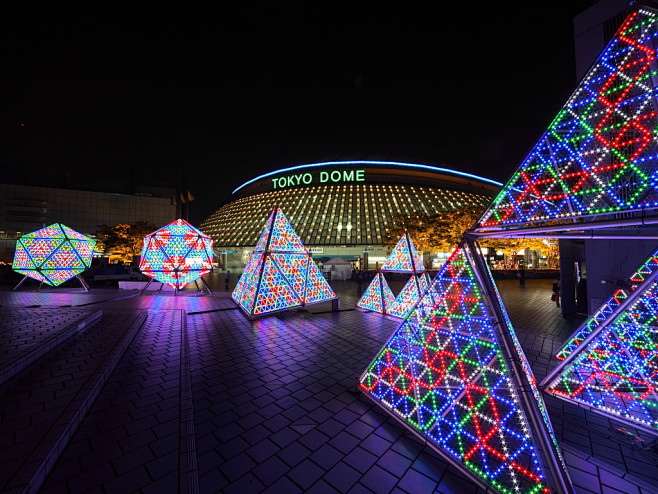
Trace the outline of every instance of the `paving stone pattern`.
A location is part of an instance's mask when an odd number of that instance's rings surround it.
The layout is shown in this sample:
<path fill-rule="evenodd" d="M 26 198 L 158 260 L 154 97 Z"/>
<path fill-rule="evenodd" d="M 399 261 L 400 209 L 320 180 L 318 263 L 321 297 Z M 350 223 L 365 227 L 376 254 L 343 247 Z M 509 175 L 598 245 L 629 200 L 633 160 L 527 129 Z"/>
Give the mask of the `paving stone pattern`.
<path fill-rule="evenodd" d="M 137 491 L 157 493 L 178 492 L 178 453 L 179 383 L 181 328 L 183 314 L 181 310 L 151 311 L 147 320 L 92 407 L 49 477 L 41 493 L 101 491 L 122 493 Z"/>
<path fill-rule="evenodd" d="M 107 345 L 109 327 L 131 327 L 129 319 L 141 313 L 146 319 L 122 354 L 106 383 L 68 438 L 38 492 L 168 493 L 172 492 L 206 493 L 385 492 L 406 493 L 482 493 L 480 488 L 356 389 L 357 379 L 401 321 L 393 317 L 353 310 L 360 294 L 355 282 L 331 282 L 341 299 L 341 312 L 331 312 L 331 304 L 318 304 L 249 322 L 224 291 L 206 297 L 194 292 L 140 295 L 136 292 L 92 289 L 89 293 L 52 292 L 39 294 L 0 292 L 0 306 L 29 311 L 49 310 L 64 311 L 103 309 L 102 321 L 82 334 L 95 336 L 90 340 L 77 336 L 51 351 L 0 388 L 2 394 L 0 422 L 0 471 L 6 474 L 27 457 L 53 417 L 51 409 L 72 393 L 81 364 L 95 361 L 91 344 Z M 601 416 L 549 396 L 545 400 L 577 492 L 607 494 L 623 492 L 642 494 L 658 492 L 658 465 L 650 440 Z M 552 280 L 528 280 L 523 288 L 515 279 L 498 282 L 515 329 L 539 381 L 556 363 L 552 356 L 583 318 L 565 319 L 550 300 Z"/>
<path fill-rule="evenodd" d="M 100 310 L 93 311 L 71 310 L 62 309 L 57 311 L 50 309 L 44 309 L 6 308 L 0 307 L 0 319 L 3 323 L 0 327 L 0 384 L 5 382 L 14 375 L 39 357 L 78 332 L 87 324 L 96 320 L 102 314 Z"/>
<path fill-rule="evenodd" d="M 73 290 L 68 290 L 57 287 L 57 288 L 44 289 L 40 292 L 32 291 L 2 291 L 0 288 L 0 307 L 25 307 L 29 308 L 48 307 L 81 307 L 99 304 L 107 300 L 115 300 L 119 298 L 136 296 L 132 292 L 120 293 L 116 290 L 95 290 L 88 292 L 81 289 Z"/>
<path fill-rule="evenodd" d="M 10 492 L 42 481 L 46 467 L 54 461 L 94 399 L 114 368 L 116 358 L 122 355 L 131 338 L 130 331 L 138 313 L 123 311 L 104 318 L 77 337 L 70 339 L 19 373 L 0 387 L 0 492 Z"/>
<path fill-rule="evenodd" d="M 353 311 L 337 314 L 285 313 L 250 323 L 239 313 L 227 313 L 223 319 L 201 314 L 190 320 L 193 338 L 191 345 L 192 375 L 200 491 L 205 492 L 386 492 L 405 486 L 415 492 L 433 492 L 436 488 L 448 492 L 446 485 L 460 484 L 460 492 L 478 492 L 474 485 L 401 427 L 356 390 L 356 380 L 397 325 L 397 321 L 376 315 Z"/>

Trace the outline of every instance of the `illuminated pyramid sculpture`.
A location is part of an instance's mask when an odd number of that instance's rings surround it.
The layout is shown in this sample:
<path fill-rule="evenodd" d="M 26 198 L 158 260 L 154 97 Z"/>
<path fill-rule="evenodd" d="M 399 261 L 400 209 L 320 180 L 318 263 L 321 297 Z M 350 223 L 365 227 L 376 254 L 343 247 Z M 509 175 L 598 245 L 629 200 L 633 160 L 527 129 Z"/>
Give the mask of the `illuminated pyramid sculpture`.
<path fill-rule="evenodd" d="M 363 309 L 385 314 L 388 313 L 395 300 L 395 298 L 383 274 L 380 269 L 377 273 L 357 303 L 357 307 Z"/>
<path fill-rule="evenodd" d="M 658 436 L 658 268 L 658 250 L 631 276 L 629 288 L 619 290 L 589 319 L 575 333 L 558 355 L 564 361 L 550 373 L 542 383 L 545 391 L 557 397 L 612 417 L 627 424 Z"/>
<path fill-rule="evenodd" d="M 24 277 L 13 290 L 18 288 L 28 277 L 51 286 L 57 286 L 76 276 L 84 288 L 88 291 L 88 286 L 79 275 L 91 266 L 96 241 L 60 223 L 55 223 L 49 226 L 20 237 L 17 242 L 12 267 L 14 271 L 24 275 Z"/>
<path fill-rule="evenodd" d="M 357 307 L 363 309 L 405 318 L 429 286 L 429 278 L 426 272 L 421 256 L 407 232 L 405 232 L 368 287 L 357 303 Z M 412 275 L 398 295 L 395 299 L 383 275 L 384 272 L 410 273 Z"/>
<path fill-rule="evenodd" d="M 627 19 L 546 131 L 498 195 L 480 221 L 476 231 L 494 233 L 509 230 L 564 231 L 582 228 L 585 222 L 591 228 L 604 221 L 608 221 L 607 227 L 635 224 L 657 214 L 658 200 L 656 189 L 658 182 L 658 108 L 656 96 L 658 64 L 656 41 L 658 34 L 658 15 L 653 9 L 638 7 Z"/>
<path fill-rule="evenodd" d="M 154 280 L 171 287 L 177 291 L 200 279 L 205 283 L 202 277 L 211 270 L 214 257 L 212 239 L 183 219 L 178 219 L 171 223 L 146 236 L 143 240 L 139 269 L 145 275 L 153 279 L 149 281 L 149 284 Z M 142 291 L 147 289 L 148 285 Z"/>
<path fill-rule="evenodd" d="M 556 359 L 563 360 L 569 356 L 582 342 L 603 324 L 608 324 L 612 317 L 617 315 L 619 307 L 623 304 L 627 305 L 629 296 L 648 279 L 653 279 L 654 274 L 658 268 L 658 249 L 642 264 L 643 265 L 626 280 L 621 285 L 600 307 L 600 308 L 579 327 L 556 354 Z"/>
<path fill-rule="evenodd" d="M 450 462 L 469 473 L 483 488 L 506 492 L 540 493 L 552 491 L 565 492 L 570 484 L 543 403 L 535 385 L 531 371 L 504 310 L 498 303 L 498 295 L 491 279 L 489 284 L 493 297 L 480 289 L 482 278 L 476 274 L 476 262 L 470 248 L 463 244 L 452 255 L 434 279 L 432 285 L 404 322 L 394 333 L 359 380 L 359 389 L 417 434 Z M 487 268 L 483 261 L 477 267 L 478 273 Z"/>
<path fill-rule="evenodd" d="M 279 208 L 275 207 L 267 221 L 254 250 L 232 294 L 233 299 L 249 317 L 255 317 L 274 312 L 331 300 L 337 300 L 337 296 L 331 288 L 287 219 Z"/>
<path fill-rule="evenodd" d="M 424 296 L 363 375 L 360 383 L 363 391 L 436 448 L 445 457 L 473 473 L 484 486 L 503 492 L 573 491 L 533 377 L 484 260 L 474 253 L 480 238 L 568 237 L 571 231 L 607 229 L 611 238 L 631 238 L 634 234 L 622 228 L 658 223 L 658 95 L 657 11 L 637 4 L 582 82 L 475 226 L 463 236 L 470 248 L 461 247 L 443 267 Z M 640 269 L 643 281 L 635 287 L 618 291 L 564 350 L 562 364 L 545 380 L 547 392 L 624 421 L 646 431 L 656 431 L 658 357 L 656 333 L 658 310 L 655 259 Z"/>

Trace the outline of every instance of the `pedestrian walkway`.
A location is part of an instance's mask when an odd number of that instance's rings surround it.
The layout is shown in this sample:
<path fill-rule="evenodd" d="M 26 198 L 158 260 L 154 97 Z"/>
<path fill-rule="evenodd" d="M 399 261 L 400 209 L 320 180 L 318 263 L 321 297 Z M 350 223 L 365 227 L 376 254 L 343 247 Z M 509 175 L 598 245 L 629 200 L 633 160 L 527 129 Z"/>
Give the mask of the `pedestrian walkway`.
<path fill-rule="evenodd" d="M 332 312 L 328 302 L 249 321 L 223 290 L 209 296 L 191 292 L 141 295 L 137 292 L 102 289 L 89 291 L 46 289 L 42 293 L 0 291 L 0 324 L 4 332 L 23 331 L 52 314 L 49 327 L 62 329 L 100 312 L 96 319 L 23 367 L 1 385 L 0 442 L 0 491 L 29 492 L 257 493 L 334 492 L 481 493 L 480 488 L 356 389 L 357 379 L 401 321 L 392 317 L 353 310 L 360 294 L 354 281 L 331 282 L 341 299 L 341 312 Z M 658 457 L 647 439 L 611 421 L 549 396 L 545 400 L 571 475 L 579 493 L 658 493 Z M 556 364 L 552 355 L 582 320 L 566 320 L 550 300 L 551 281 L 528 279 L 523 287 L 515 280 L 499 281 L 500 292 L 538 381 Z M 19 314 L 25 325 L 14 323 L 11 314 Z"/>

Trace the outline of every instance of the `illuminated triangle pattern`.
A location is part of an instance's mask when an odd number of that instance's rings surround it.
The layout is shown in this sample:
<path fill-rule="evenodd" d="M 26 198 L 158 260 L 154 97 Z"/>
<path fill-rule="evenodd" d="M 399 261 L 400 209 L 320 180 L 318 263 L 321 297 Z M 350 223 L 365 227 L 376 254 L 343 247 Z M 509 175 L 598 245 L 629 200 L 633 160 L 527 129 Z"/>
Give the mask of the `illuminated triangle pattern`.
<path fill-rule="evenodd" d="M 171 287 L 177 289 L 181 289 L 210 272 L 212 268 L 214 256 L 212 239 L 183 219 L 178 219 L 171 223 L 146 236 L 143 240 L 139 269 L 143 274 Z"/>
<path fill-rule="evenodd" d="M 387 342 L 360 379 L 360 388 L 380 405 L 423 437 L 438 451 L 486 484 L 502 492 L 548 492 L 549 488 L 540 459 L 540 453 L 517 391 L 517 382 L 507 363 L 508 359 L 525 360 L 523 354 L 507 355 L 494 325 L 496 319 L 490 311 L 490 302 L 479 287 L 467 246 L 462 246 L 455 251 L 437 275 L 421 301 Z M 514 333 L 509 321 L 501 322 L 503 331 Z M 552 431 L 544 419 L 545 433 L 555 442 Z M 533 394 L 540 402 L 534 405 L 544 409 L 538 392 L 535 388 Z M 529 381 L 532 387 L 534 380 L 530 374 Z"/>
<path fill-rule="evenodd" d="M 404 318 L 418 301 L 423 292 L 429 284 L 429 279 L 425 272 L 422 256 L 416 248 L 410 236 L 405 232 L 400 239 L 358 302 L 357 307 L 363 309 Z M 384 272 L 412 273 L 412 275 L 396 298 L 382 274 Z"/>
<path fill-rule="evenodd" d="M 256 246 L 253 252 L 281 252 L 307 254 L 306 248 L 288 220 L 280 209 L 276 208 L 277 214 L 272 213 L 268 219 L 262 231 Z"/>
<path fill-rule="evenodd" d="M 561 398 L 589 408 L 600 413 L 612 416 L 633 426 L 658 434 L 658 283 L 655 278 L 646 280 L 648 274 L 655 271 L 658 259 L 655 253 L 631 278 L 632 288 L 625 292 L 625 298 L 614 294 L 597 313 L 601 316 L 590 318 L 568 343 L 559 355 L 565 360 L 547 380 L 545 391 Z M 628 301 L 625 306 L 620 306 L 619 300 Z M 588 335 L 590 341 L 581 344 Z"/>
<path fill-rule="evenodd" d="M 379 270 L 357 303 L 357 307 L 362 309 L 376 312 L 386 314 L 391 306 L 393 305 L 395 298 L 389 286 L 384 277 L 383 273 Z"/>
<path fill-rule="evenodd" d="M 389 314 L 400 318 L 406 318 L 407 316 L 428 288 L 429 286 L 429 276 L 424 271 L 423 273 L 412 275 L 407 282 L 390 307 Z"/>
<path fill-rule="evenodd" d="M 384 264 L 381 268 L 381 271 L 386 272 L 413 273 L 423 272 L 425 270 L 421 255 L 417 250 L 413 242 L 406 231 L 399 240 L 391 253 L 387 258 Z"/>
<path fill-rule="evenodd" d="M 22 236 L 17 242 L 12 267 L 14 271 L 49 285 L 57 286 L 87 270 L 91 265 L 96 241 L 62 224 L 56 223 L 49 226 Z"/>
<path fill-rule="evenodd" d="M 262 264 L 264 256 L 261 252 L 254 252 L 247 261 L 244 270 L 237 283 L 232 294 L 233 299 L 245 312 L 250 312 L 256 297 L 256 291 L 258 284 L 258 278 L 262 270 Z"/>
<path fill-rule="evenodd" d="M 611 317 L 616 309 L 628 298 L 630 294 L 643 284 L 658 268 L 658 249 L 642 264 L 642 266 L 626 280 L 622 287 L 618 288 L 601 306 L 597 311 L 580 326 L 563 346 L 556 355 L 557 360 L 563 360 L 569 356 L 587 337 Z"/>
<path fill-rule="evenodd" d="M 629 16 L 561 111 L 479 221 L 475 229 L 516 229 L 531 226 L 543 226 L 609 218 L 611 214 L 658 206 L 656 191 L 658 152 L 656 89 L 658 65 L 656 46 L 658 31 L 658 16 L 654 10 L 642 7 Z"/>
<path fill-rule="evenodd" d="M 260 236 L 255 249 L 248 261 L 243 272 L 232 294 L 233 300 L 251 317 L 261 316 L 269 313 L 334 299 L 337 297 L 307 251 L 300 239 L 283 213 L 279 208 L 274 208 Z"/>

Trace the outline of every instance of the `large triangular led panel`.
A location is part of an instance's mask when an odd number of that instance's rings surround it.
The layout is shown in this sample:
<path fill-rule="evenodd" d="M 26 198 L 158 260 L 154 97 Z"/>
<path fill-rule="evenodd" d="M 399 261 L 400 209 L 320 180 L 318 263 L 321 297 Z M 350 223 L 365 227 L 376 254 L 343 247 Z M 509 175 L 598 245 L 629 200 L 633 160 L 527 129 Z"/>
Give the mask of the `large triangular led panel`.
<path fill-rule="evenodd" d="M 241 275 L 232 293 L 233 300 L 246 312 L 250 312 L 256 297 L 256 289 L 258 285 L 258 278 L 262 270 L 263 254 L 259 252 L 254 252 L 249 258 Z"/>
<path fill-rule="evenodd" d="M 22 236 L 17 242 L 12 267 L 14 271 L 52 286 L 57 286 L 87 270 L 91 265 L 96 241 L 62 224 L 56 223 L 49 226 Z"/>
<path fill-rule="evenodd" d="M 614 296 L 596 313 L 602 315 L 600 320 L 590 319 L 592 323 L 577 331 L 577 338 L 572 338 L 560 355 L 564 358 L 563 362 L 549 374 L 542 384 L 548 393 L 624 422 L 658 436 L 658 272 L 656 268 L 656 257 L 652 256 L 638 272 L 644 272 L 643 281 L 627 292 L 624 297 Z"/>
<path fill-rule="evenodd" d="M 600 308 L 579 327 L 556 354 L 557 360 L 563 360 L 569 356 L 585 339 L 604 323 L 613 317 L 619 307 L 629 298 L 630 294 L 640 286 L 648 279 L 652 277 L 658 268 L 658 249 L 647 259 L 638 270 L 634 273 L 602 304 Z"/>
<path fill-rule="evenodd" d="M 171 287 L 177 289 L 181 289 L 210 272 L 214 256 L 212 239 L 183 219 L 179 219 L 146 236 L 143 240 L 139 269 L 143 274 Z"/>
<path fill-rule="evenodd" d="M 270 313 L 338 298 L 320 271 L 282 211 L 278 208 L 274 208 L 267 221 L 255 248 L 232 294 L 233 299 L 249 317 L 261 316 Z"/>
<path fill-rule="evenodd" d="M 377 272 L 377 273 L 357 303 L 357 307 L 361 309 L 368 310 L 380 313 L 387 314 L 395 299 L 395 298 L 382 272 Z"/>
<path fill-rule="evenodd" d="M 424 271 L 423 273 L 412 275 L 407 282 L 390 307 L 389 314 L 403 319 L 407 317 L 407 316 L 428 288 L 429 284 L 429 276 Z"/>
<path fill-rule="evenodd" d="M 427 288 L 428 281 L 421 255 L 416 248 L 410 236 L 405 231 L 371 283 L 357 303 L 358 308 L 369 310 L 398 317 L 404 317 L 420 298 L 419 287 Z M 382 273 L 385 272 L 410 273 L 412 275 L 398 296 L 394 296 Z"/>
<path fill-rule="evenodd" d="M 591 224 L 605 220 L 619 220 L 614 214 L 625 211 L 623 220 L 629 224 L 636 224 L 650 215 L 657 215 L 654 210 L 658 205 L 656 190 L 658 177 L 658 135 L 655 131 L 658 125 L 657 77 L 658 65 L 657 51 L 658 15 L 653 9 L 639 7 L 629 16 L 557 116 L 478 222 L 475 229 L 481 233 L 539 227 L 562 231 L 576 228 L 584 222 Z"/>
<path fill-rule="evenodd" d="M 519 347 L 507 337 L 514 332 L 506 317 L 496 317 L 492 308 L 493 299 L 480 286 L 483 275 L 478 276 L 470 248 L 463 244 L 452 255 L 436 276 L 420 302 L 387 342 L 360 379 L 359 386 L 363 392 L 423 439 L 452 463 L 465 470 L 485 488 L 505 492 L 542 493 L 556 489 L 563 492 L 570 484 L 538 391 L 526 360 Z"/>
<path fill-rule="evenodd" d="M 283 213 L 279 208 L 274 208 L 274 210 L 270 215 L 262 231 L 256 246 L 253 252 L 280 252 L 306 254 L 307 251 L 303 243 Z"/>
<path fill-rule="evenodd" d="M 413 242 L 406 231 L 398 241 L 395 247 L 388 256 L 384 264 L 381 268 L 381 271 L 386 272 L 413 273 L 418 273 L 425 270 L 421 255 L 417 250 Z"/>

